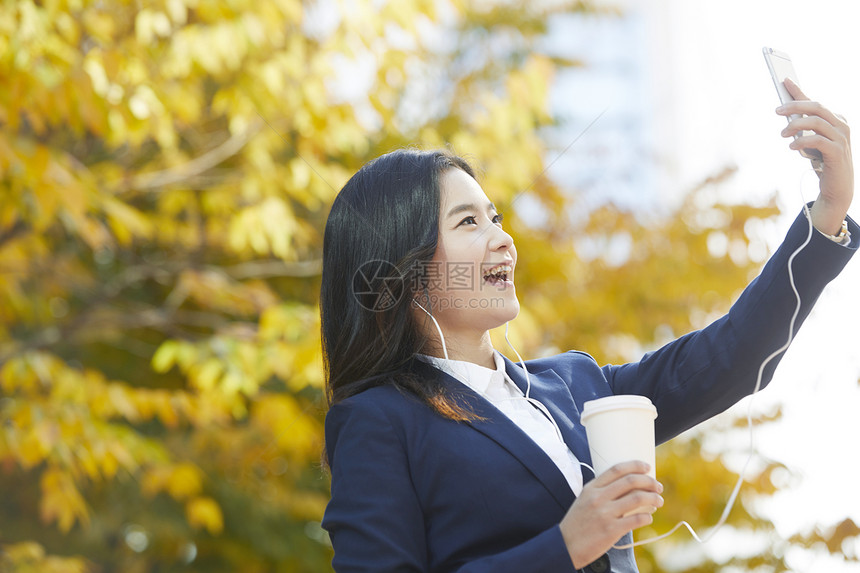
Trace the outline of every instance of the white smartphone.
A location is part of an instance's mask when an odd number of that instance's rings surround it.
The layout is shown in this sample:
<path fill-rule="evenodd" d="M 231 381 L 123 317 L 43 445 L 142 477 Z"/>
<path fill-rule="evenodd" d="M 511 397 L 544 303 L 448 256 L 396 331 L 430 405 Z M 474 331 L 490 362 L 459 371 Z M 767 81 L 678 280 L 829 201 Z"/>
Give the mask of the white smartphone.
<path fill-rule="evenodd" d="M 765 46 L 762 50 L 768 68 L 778 94 L 780 102 L 784 104 L 794 100 L 784 85 L 784 80 L 789 77 L 795 84 L 800 85 L 790 57 L 785 53 Z M 822 154 L 816 149 L 807 148 L 800 150 L 801 155 L 811 160 L 815 170 L 820 171 L 822 167 Z M 795 140 L 802 135 L 807 135 L 813 133 L 809 131 L 802 131 L 794 136 Z M 801 116 L 795 113 L 787 118 L 788 122 Z"/>

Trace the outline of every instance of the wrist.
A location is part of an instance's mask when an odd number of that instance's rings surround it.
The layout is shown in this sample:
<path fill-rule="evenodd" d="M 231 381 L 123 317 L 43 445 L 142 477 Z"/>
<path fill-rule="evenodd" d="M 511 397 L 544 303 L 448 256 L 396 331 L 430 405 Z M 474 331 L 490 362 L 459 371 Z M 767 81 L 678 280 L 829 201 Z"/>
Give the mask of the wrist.
<path fill-rule="evenodd" d="M 842 230 L 847 214 L 847 210 L 837 207 L 829 205 L 826 200 L 819 198 L 813 204 L 810 209 L 809 215 L 813 225 L 819 232 L 829 236 L 838 236 Z"/>
<path fill-rule="evenodd" d="M 851 234 L 848 228 L 847 219 L 843 219 L 843 221 L 839 233 L 835 234 L 829 234 L 818 231 L 823 235 L 832 241 L 843 246 L 849 245 L 851 241 Z"/>
<path fill-rule="evenodd" d="M 804 209 L 804 213 L 812 222 L 817 232 L 834 242 L 841 245 L 846 246 L 850 244 L 851 240 L 851 234 L 848 229 L 847 219 L 847 215 L 843 218 L 838 231 L 832 234 L 823 230 L 813 221 L 811 210 L 808 212 Z M 825 227 L 829 229 L 829 226 Z"/>

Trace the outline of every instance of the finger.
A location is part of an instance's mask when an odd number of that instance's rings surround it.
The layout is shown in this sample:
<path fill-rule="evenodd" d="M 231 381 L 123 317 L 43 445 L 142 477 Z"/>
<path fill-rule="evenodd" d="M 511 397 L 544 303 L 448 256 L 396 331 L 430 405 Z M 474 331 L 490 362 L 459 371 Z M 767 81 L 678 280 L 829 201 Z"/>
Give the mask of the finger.
<path fill-rule="evenodd" d="M 629 474 L 647 474 L 650 470 L 650 466 L 644 462 L 636 460 L 630 460 L 632 461 L 622 462 L 611 467 L 594 480 L 595 485 L 599 487 L 603 487 Z"/>
<path fill-rule="evenodd" d="M 847 124 L 834 113 L 816 101 L 801 100 L 785 103 L 776 109 L 776 114 L 785 116 L 800 115 L 815 116 L 820 117 L 829 123 L 840 128 L 846 128 Z"/>
<path fill-rule="evenodd" d="M 793 119 L 789 123 L 781 132 L 782 137 L 791 137 L 803 131 L 811 131 L 828 139 L 835 142 L 840 142 L 846 140 L 843 134 L 837 127 L 818 116 L 806 116 Z"/>
<path fill-rule="evenodd" d="M 787 90 L 794 100 L 810 100 L 804 93 L 799 86 L 794 81 L 787 77 L 786 77 L 783 82 Z"/>
<path fill-rule="evenodd" d="M 619 527 L 624 529 L 624 531 L 630 531 L 649 525 L 653 523 L 653 516 L 649 513 L 638 513 L 622 518 L 619 522 Z"/>
<path fill-rule="evenodd" d="M 653 492 L 635 491 L 614 502 L 613 510 L 618 517 L 626 517 L 635 513 L 641 513 L 652 514 L 664 505 L 664 498 L 658 494 Z"/>
<path fill-rule="evenodd" d="M 815 149 L 821 152 L 822 156 L 826 158 L 831 157 L 838 153 L 842 147 L 830 140 L 819 135 L 809 135 L 799 137 L 790 142 L 789 147 L 794 150 L 809 149 Z"/>
<path fill-rule="evenodd" d="M 663 490 L 663 486 L 656 480 L 647 475 L 641 474 L 628 474 L 604 487 L 603 494 L 607 500 L 618 500 L 630 495 L 640 492 L 659 495 Z"/>

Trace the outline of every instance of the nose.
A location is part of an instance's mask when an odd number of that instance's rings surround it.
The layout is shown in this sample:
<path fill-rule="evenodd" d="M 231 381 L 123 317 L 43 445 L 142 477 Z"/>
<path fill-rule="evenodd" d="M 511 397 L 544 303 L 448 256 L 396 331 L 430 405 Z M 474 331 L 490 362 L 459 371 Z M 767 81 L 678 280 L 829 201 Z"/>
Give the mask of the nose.
<path fill-rule="evenodd" d="M 503 229 L 493 224 L 490 231 L 492 234 L 489 240 L 489 245 L 490 250 L 503 252 L 511 249 L 514 243 L 513 238 Z"/>

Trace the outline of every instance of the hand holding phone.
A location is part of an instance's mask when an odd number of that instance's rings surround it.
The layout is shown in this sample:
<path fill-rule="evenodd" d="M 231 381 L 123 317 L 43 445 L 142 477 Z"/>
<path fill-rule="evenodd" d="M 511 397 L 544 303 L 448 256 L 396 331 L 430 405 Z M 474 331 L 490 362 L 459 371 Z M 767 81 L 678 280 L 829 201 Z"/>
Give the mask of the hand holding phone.
<path fill-rule="evenodd" d="M 781 103 L 785 104 L 795 100 L 786 88 L 784 82 L 787 77 L 799 87 L 799 83 L 790 58 L 787 54 L 764 46 L 762 51 Z M 801 155 L 811 160 L 813 167 L 817 172 L 822 170 L 822 156 L 819 150 L 807 148 L 800 150 Z M 794 135 L 795 139 L 803 135 L 808 135 L 812 132 L 804 131 Z M 799 115 L 792 115 L 787 118 L 789 122 L 799 117 Z"/>

